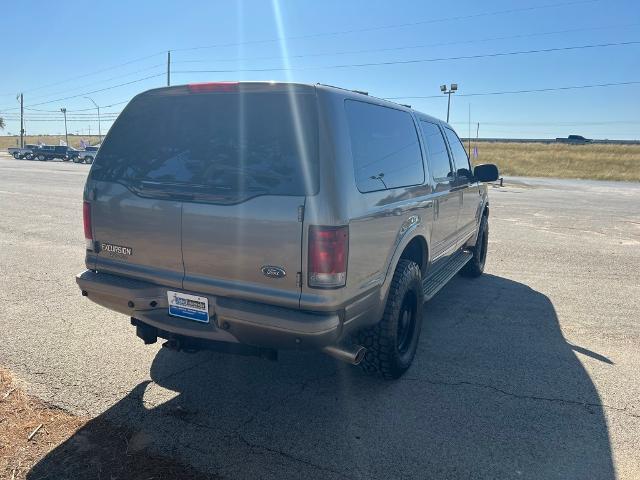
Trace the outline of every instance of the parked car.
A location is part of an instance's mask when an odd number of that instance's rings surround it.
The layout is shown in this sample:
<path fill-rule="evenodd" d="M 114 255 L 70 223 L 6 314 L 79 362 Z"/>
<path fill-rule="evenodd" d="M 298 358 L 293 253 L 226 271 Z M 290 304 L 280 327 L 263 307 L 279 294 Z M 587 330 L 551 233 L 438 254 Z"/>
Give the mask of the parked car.
<path fill-rule="evenodd" d="M 579 144 L 583 144 L 590 143 L 593 141 L 590 139 L 588 139 L 580 135 L 570 135 L 566 138 L 556 138 L 556 142 L 560 143 Z"/>
<path fill-rule="evenodd" d="M 98 151 L 100 146 L 87 146 L 84 150 L 80 151 L 76 160 L 73 160 L 77 163 L 81 163 L 83 162 L 88 164 L 92 164 Z"/>
<path fill-rule="evenodd" d="M 9 154 L 13 156 L 15 160 L 19 159 L 23 159 L 32 154 L 32 148 L 33 146 L 28 145 L 23 148 L 17 147 L 10 147 L 7 149 Z"/>
<path fill-rule="evenodd" d="M 69 160 L 74 161 L 72 162 L 77 163 L 77 159 L 79 155 L 80 151 L 74 148 L 68 146 L 67 150 L 66 159 Z"/>
<path fill-rule="evenodd" d="M 447 123 L 399 104 L 331 86 L 282 83 L 243 82 L 200 84 L 154 89 L 136 96 L 119 116 L 106 138 L 86 181 L 83 206 L 87 270 L 75 277 L 84 297 L 131 318 L 139 337 L 148 344 L 164 338 L 169 348 L 192 350 L 205 348 L 277 357 L 278 349 L 315 349 L 386 378 L 399 378 L 414 360 L 421 330 L 423 304 L 459 272 L 472 278 L 483 274 L 487 249 L 489 206 L 486 183 L 499 178 L 495 164 L 472 167 L 459 137 Z"/>
<path fill-rule="evenodd" d="M 64 161 L 68 161 L 68 156 L 67 156 L 69 147 L 65 146 L 51 145 L 41 145 L 34 149 L 33 148 L 32 154 L 34 158 L 40 161 L 44 161 L 56 159 L 60 159 Z"/>

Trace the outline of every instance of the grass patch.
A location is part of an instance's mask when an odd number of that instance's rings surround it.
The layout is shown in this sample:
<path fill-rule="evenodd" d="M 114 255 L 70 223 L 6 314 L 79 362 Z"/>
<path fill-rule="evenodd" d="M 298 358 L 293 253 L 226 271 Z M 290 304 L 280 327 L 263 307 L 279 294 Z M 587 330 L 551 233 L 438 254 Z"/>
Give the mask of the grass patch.
<path fill-rule="evenodd" d="M 508 143 L 480 141 L 477 143 L 479 156 L 473 163 L 494 163 L 498 165 L 501 175 L 608 180 L 640 181 L 640 145 L 591 144 L 581 145 L 530 143 Z"/>

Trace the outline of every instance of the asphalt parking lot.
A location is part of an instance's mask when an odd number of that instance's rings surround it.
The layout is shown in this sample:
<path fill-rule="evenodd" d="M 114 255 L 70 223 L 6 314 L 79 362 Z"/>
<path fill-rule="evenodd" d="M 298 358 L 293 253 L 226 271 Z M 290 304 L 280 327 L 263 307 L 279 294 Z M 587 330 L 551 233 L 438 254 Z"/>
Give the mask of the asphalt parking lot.
<path fill-rule="evenodd" d="M 127 318 L 106 310 L 81 297 L 73 276 L 83 269 L 82 188 L 89 166 L 55 162 L 29 162 L 0 157 L 0 364 L 9 368 L 37 395 L 55 405 L 122 424 L 136 431 L 136 444 L 177 458 L 224 478 L 346 478 L 351 479 L 388 478 L 640 478 L 640 232 L 640 184 L 549 180 L 507 181 L 505 188 L 491 188 L 490 246 L 486 274 L 475 280 L 456 278 L 428 304 L 416 363 L 399 382 L 383 382 L 317 353 L 282 352 L 279 362 L 210 353 L 184 354 L 141 344 Z M 72 461 L 76 444 L 73 438 L 35 466 L 32 476 L 51 471 L 60 459 Z"/>

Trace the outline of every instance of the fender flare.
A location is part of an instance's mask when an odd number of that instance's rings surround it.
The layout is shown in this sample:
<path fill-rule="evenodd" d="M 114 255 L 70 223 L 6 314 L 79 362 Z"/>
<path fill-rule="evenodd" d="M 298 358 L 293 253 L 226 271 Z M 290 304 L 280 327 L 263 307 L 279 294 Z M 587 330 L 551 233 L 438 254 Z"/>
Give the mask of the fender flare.
<path fill-rule="evenodd" d="M 401 256 L 408 244 L 416 238 L 422 238 L 425 242 L 427 251 L 426 254 L 425 264 L 429 263 L 431 251 L 426 233 L 424 229 L 424 224 L 418 222 L 405 231 L 400 238 L 400 240 L 396 245 L 395 249 L 387 266 L 385 276 L 379 290 L 379 310 L 376 316 L 380 318 L 383 313 L 387 300 L 388 294 L 393 276 Z"/>

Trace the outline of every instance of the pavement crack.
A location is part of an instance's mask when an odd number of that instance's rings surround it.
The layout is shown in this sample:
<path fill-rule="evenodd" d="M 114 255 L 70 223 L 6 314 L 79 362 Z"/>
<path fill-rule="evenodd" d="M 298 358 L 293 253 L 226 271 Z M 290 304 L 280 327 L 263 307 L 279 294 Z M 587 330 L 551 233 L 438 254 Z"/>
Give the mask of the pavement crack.
<path fill-rule="evenodd" d="M 348 475 L 343 472 L 330 468 L 296 456 L 280 449 L 270 447 L 249 441 L 243 434 L 238 434 L 237 436 L 239 440 L 251 449 L 256 449 L 268 452 L 282 457 L 292 461 L 306 465 L 320 471 L 334 474 L 346 479 L 352 480 L 355 478 Z"/>
<path fill-rule="evenodd" d="M 492 390 L 506 396 L 520 399 L 551 402 L 586 407 L 609 409 L 634 418 L 640 418 L 640 415 L 629 411 L 628 407 L 618 407 L 602 403 L 588 402 L 562 398 L 538 396 L 534 395 L 529 395 L 514 393 L 492 385 L 468 381 L 449 382 L 418 378 L 406 378 L 406 380 L 415 381 L 423 381 L 432 385 L 451 386 L 468 386 Z"/>

